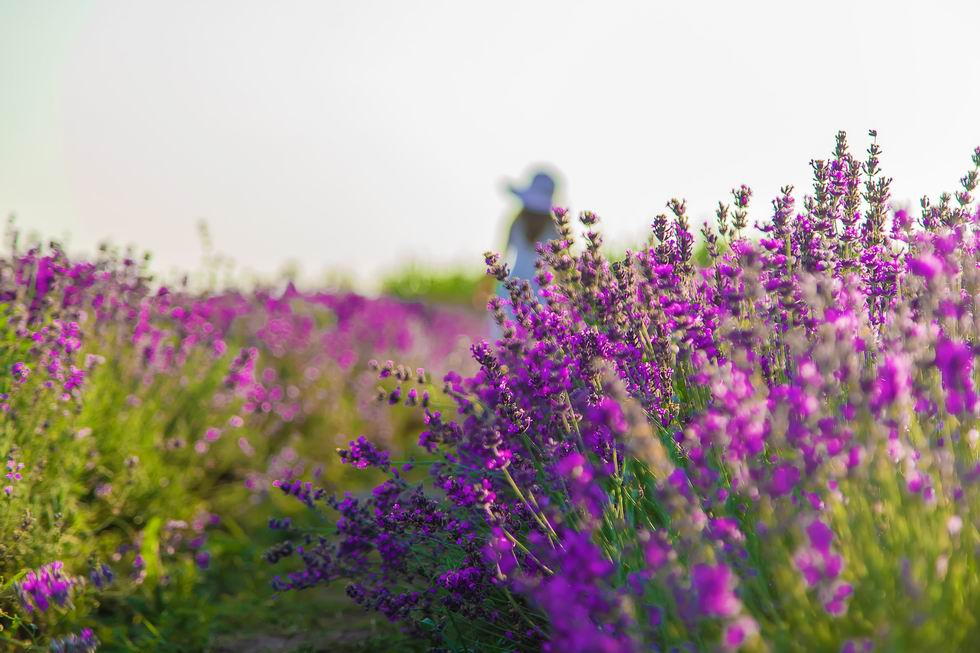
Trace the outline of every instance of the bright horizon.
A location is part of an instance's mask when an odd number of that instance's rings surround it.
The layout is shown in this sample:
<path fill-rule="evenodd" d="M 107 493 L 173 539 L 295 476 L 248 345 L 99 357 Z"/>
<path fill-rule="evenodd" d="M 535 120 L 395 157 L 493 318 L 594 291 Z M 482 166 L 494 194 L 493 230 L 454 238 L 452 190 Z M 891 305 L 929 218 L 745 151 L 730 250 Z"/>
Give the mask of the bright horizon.
<path fill-rule="evenodd" d="M 23 2 L 0 0 L 0 215 L 16 214 L 22 230 L 68 240 L 71 251 L 92 252 L 102 239 L 153 251 L 156 270 L 164 275 L 199 267 L 202 252 L 196 224 L 206 220 L 218 251 L 235 259 L 238 269 L 270 276 L 291 260 L 314 282 L 328 270 L 351 274 L 362 286 L 406 262 L 479 268 L 484 249 L 501 249 L 505 223 L 517 205 L 503 190 L 507 181 L 523 182 L 538 162 L 562 173 L 562 204 L 601 215 L 608 240 L 626 244 L 644 239 L 650 222 L 672 196 L 684 197 L 696 222 L 709 215 L 732 187 L 745 182 L 754 189 L 752 221 L 764 219 L 781 184 L 794 184 L 798 206 L 809 185 L 809 160 L 829 155 L 837 129 L 846 129 L 855 154 L 864 154 L 868 129 L 878 129 L 884 173 L 895 178 L 892 201 L 917 205 L 919 196 L 955 190 L 980 139 L 980 94 L 973 69 L 979 4 L 825 3 L 791 11 L 771 1 L 746 10 L 731 3 L 681 3 L 667 8 L 609 3 L 375 3 Z"/>

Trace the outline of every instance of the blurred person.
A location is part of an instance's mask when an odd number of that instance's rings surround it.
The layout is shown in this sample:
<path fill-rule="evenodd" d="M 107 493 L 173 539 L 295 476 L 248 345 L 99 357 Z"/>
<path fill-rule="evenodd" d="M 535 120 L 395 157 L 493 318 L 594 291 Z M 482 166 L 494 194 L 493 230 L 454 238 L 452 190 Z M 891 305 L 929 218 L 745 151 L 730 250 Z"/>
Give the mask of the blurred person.
<path fill-rule="evenodd" d="M 536 244 L 540 242 L 544 243 L 558 238 L 559 234 L 551 215 L 556 185 L 553 177 L 539 170 L 533 177 L 529 185 L 525 187 L 518 187 L 512 184 L 508 185 L 508 191 L 521 200 L 522 205 L 520 210 L 512 220 L 508 235 L 504 258 L 510 269 L 512 278 L 526 280 L 530 283 L 536 293 L 539 289 L 535 278 Z M 496 294 L 506 302 L 508 316 L 514 318 L 509 305 L 510 298 L 502 283 L 497 283 Z"/>

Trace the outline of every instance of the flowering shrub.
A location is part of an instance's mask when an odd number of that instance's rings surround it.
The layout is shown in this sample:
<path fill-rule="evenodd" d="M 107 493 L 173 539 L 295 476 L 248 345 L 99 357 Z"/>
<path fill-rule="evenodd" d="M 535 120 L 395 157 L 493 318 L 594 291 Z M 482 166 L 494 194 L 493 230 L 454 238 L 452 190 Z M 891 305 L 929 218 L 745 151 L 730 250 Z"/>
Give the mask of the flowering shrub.
<path fill-rule="evenodd" d="M 373 402 L 378 386 L 371 359 L 395 356 L 443 369 L 463 362 L 469 334 L 481 332 L 480 318 L 454 309 L 346 293 L 304 293 L 291 286 L 280 292 L 196 294 L 186 288 L 156 287 L 140 263 L 105 252 L 94 261 L 73 261 L 55 245 L 23 252 L 15 245 L 0 261 L 0 458 L 5 464 L 0 511 L 0 649 L 91 651 L 101 644 L 109 650 L 206 650 L 218 632 L 269 617 L 263 601 L 271 589 L 240 570 L 261 563 L 268 517 L 281 509 L 278 489 L 294 489 L 295 497 L 311 486 L 299 476 L 312 473 L 320 486 L 344 482 L 341 461 L 314 466 L 350 434 L 368 432 L 395 453 L 411 445 L 403 435 L 423 423 L 415 413 L 394 414 Z M 282 611 L 299 609 L 286 601 Z"/>
<path fill-rule="evenodd" d="M 709 264 L 697 267 L 686 204 L 674 199 L 655 221 L 648 246 L 614 261 L 603 256 L 597 215 L 583 212 L 584 247 L 575 249 L 568 211 L 553 210 L 561 238 L 540 249 L 537 295 L 490 254 L 487 269 L 509 290 L 510 302 L 490 301 L 503 335 L 496 343 L 473 346 L 476 374 L 445 376 L 445 400 L 426 402 L 420 445 L 434 456 L 422 482 L 409 462 L 392 458 L 364 438 L 340 452 L 342 462 L 387 476 L 369 495 L 333 496 L 287 478 L 278 488 L 332 519 L 328 530 L 275 521 L 276 532 L 289 536 L 268 558 L 289 568 L 273 581 L 278 590 L 297 590 L 343 581 L 351 598 L 443 649 L 456 651 L 823 650 L 968 650 L 980 635 L 975 606 L 980 605 L 980 454 L 976 360 L 980 325 L 980 213 L 972 198 L 980 176 L 980 148 L 957 193 L 922 202 L 919 216 L 889 206 L 891 180 L 881 174 L 876 134 L 864 162 L 851 155 L 843 132 L 830 159 L 812 161 L 813 191 L 797 206 L 792 187 L 784 187 L 759 225 L 761 239 L 748 238 L 751 190 L 742 185 L 702 230 Z M 424 379 L 378 374 L 395 399 L 428 390 Z"/>

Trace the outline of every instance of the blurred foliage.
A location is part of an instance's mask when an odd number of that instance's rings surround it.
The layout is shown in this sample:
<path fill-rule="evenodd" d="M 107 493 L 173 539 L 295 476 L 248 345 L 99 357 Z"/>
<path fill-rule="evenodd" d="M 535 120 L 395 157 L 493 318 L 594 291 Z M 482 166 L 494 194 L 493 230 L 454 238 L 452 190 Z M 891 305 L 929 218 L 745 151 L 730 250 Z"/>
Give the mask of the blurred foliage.
<path fill-rule="evenodd" d="M 381 292 L 386 295 L 403 299 L 468 306 L 478 310 L 485 309 L 486 302 L 493 291 L 493 281 L 481 270 L 428 268 L 416 264 L 412 264 L 386 276 L 381 282 Z"/>

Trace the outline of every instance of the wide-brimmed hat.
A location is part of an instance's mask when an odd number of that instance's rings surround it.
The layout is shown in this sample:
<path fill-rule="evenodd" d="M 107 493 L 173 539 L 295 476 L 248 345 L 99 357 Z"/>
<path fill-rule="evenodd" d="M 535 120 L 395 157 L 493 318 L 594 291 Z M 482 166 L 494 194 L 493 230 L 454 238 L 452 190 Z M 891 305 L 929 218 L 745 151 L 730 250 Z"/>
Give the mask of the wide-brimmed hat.
<path fill-rule="evenodd" d="M 545 173 L 539 171 L 532 179 L 530 185 L 525 188 L 519 188 L 510 183 L 508 187 L 509 191 L 521 199 L 525 208 L 532 211 L 546 214 L 551 212 L 553 196 L 555 191 L 555 183 L 552 177 Z"/>

